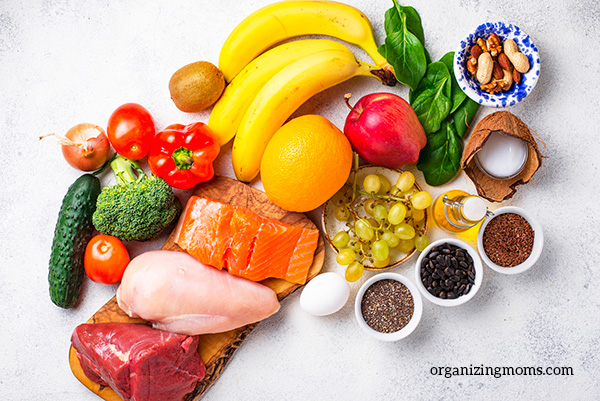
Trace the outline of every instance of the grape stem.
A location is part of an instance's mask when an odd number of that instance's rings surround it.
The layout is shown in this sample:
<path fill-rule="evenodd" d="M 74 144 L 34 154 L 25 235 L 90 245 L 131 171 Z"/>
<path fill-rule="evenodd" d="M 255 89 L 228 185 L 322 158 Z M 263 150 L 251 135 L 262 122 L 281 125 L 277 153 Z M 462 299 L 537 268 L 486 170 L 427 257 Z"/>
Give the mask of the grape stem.
<path fill-rule="evenodd" d="M 406 197 L 403 198 L 394 196 L 390 194 L 391 195 L 383 195 L 371 193 L 368 193 L 364 191 L 360 190 L 356 190 L 356 192 L 366 196 L 369 196 L 382 199 L 393 200 L 405 202 L 407 202 L 411 199 Z"/>

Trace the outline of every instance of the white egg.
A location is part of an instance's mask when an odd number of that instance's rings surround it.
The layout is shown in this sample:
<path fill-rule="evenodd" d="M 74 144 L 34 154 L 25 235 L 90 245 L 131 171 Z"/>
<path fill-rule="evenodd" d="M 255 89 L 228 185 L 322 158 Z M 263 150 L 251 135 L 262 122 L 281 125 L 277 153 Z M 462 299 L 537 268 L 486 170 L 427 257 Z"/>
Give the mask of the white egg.
<path fill-rule="evenodd" d="M 300 299 L 300 305 L 303 310 L 314 316 L 324 316 L 332 314 L 341 309 L 346 303 L 349 297 L 349 284 L 344 278 L 337 274 L 332 272 L 326 272 L 317 276 L 308 283 L 303 290 Z"/>

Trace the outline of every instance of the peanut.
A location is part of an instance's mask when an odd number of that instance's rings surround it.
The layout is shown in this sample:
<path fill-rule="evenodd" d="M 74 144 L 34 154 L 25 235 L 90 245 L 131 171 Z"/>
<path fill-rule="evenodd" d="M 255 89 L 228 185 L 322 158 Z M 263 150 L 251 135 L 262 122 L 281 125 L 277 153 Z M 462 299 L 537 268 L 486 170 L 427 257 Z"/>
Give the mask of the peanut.
<path fill-rule="evenodd" d="M 490 82 L 492 76 L 493 70 L 493 62 L 492 58 L 490 54 L 485 52 L 479 56 L 478 63 L 478 67 L 476 77 L 479 82 L 484 85 Z"/>
<path fill-rule="evenodd" d="M 517 71 L 521 73 L 525 73 L 529 71 L 530 67 L 528 58 L 524 54 L 520 52 L 517 45 L 513 39 L 507 39 L 504 43 L 504 53 L 512 63 L 514 67 Z"/>
<path fill-rule="evenodd" d="M 505 91 L 509 90 L 513 83 L 513 76 L 511 72 L 507 70 L 503 70 L 503 78 L 498 82 L 501 89 Z"/>

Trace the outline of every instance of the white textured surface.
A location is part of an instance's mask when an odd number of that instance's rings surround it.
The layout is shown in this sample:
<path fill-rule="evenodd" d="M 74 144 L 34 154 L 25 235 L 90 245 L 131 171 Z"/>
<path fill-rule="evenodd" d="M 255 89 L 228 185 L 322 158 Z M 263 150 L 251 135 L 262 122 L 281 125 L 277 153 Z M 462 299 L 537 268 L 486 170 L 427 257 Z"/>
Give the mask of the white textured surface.
<path fill-rule="evenodd" d="M 324 318 L 311 317 L 299 308 L 299 291 L 285 300 L 279 313 L 260 324 L 244 343 L 213 387 L 206 393 L 205 400 L 301 400 L 396 399 L 401 400 L 507 399 L 595 400 L 600 397 L 598 269 L 600 225 L 598 206 L 599 181 L 598 98 L 600 56 L 595 45 L 600 26 L 600 7 L 597 1 L 435 1 L 409 2 L 419 10 L 423 21 L 427 47 L 435 60 L 454 48 L 465 32 L 486 20 L 502 20 L 518 25 L 532 37 L 542 56 L 542 79 L 530 96 L 512 110 L 546 142 L 544 165 L 531 182 L 506 204 L 518 205 L 534 213 L 543 225 L 547 242 L 542 256 L 535 267 L 520 276 L 503 276 L 486 268 L 483 286 L 475 298 L 464 306 L 447 309 L 426 302 L 421 324 L 409 338 L 397 343 L 379 343 L 363 334 L 354 320 L 352 304 L 358 285 L 354 284 L 349 303 L 338 313 Z M 177 110 L 169 98 L 167 83 L 172 73 L 185 64 L 198 60 L 217 62 L 221 43 L 242 18 L 270 1 L 88 1 L 30 1 L 3 0 L 0 4 L 0 130 L 3 152 L 0 162 L 0 300 L 0 391 L 2 400 L 94 400 L 98 399 L 71 375 L 67 358 L 70 334 L 75 326 L 85 321 L 113 295 L 116 287 L 86 282 L 77 308 L 62 311 L 48 300 L 47 266 L 57 213 L 67 188 L 80 173 L 70 168 L 51 139 L 39 143 L 38 136 L 50 132 L 62 133 L 79 121 L 104 125 L 113 109 L 128 101 L 140 102 L 152 112 L 159 130 L 169 124 L 208 120 L 208 112 L 188 115 Z M 406 88 L 387 89 L 363 77 L 319 94 L 300 109 L 299 113 L 320 113 L 342 128 L 347 111 L 342 94 L 352 91 L 356 99 L 369 92 L 389 90 L 407 98 Z M 571 366 L 574 376 L 466 376 L 446 378 L 429 374 L 432 366 L 472 366 Z M 391 1 L 352 0 L 372 21 L 379 44 L 383 39 L 383 16 Z M 464 174 L 434 193 L 450 188 L 473 189 Z M 231 175 L 228 147 L 218 161 L 218 173 Z M 132 250 L 133 255 L 161 246 L 163 238 Z M 399 271 L 414 280 L 414 259 Z M 332 262 L 330 250 L 325 270 L 340 271 Z M 362 59 L 367 56 L 353 48 Z"/>

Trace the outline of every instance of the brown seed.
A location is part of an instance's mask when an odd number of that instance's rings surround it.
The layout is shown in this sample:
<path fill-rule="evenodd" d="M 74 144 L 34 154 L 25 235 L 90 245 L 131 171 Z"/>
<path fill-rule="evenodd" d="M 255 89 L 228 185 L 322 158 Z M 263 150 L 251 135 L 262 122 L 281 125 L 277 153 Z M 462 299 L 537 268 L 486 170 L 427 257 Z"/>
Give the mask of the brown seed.
<path fill-rule="evenodd" d="M 519 84 L 521 80 L 521 73 L 519 72 L 515 69 L 514 68 L 512 73 L 513 75 L 513 81 L 517 84 Z"/>
<path fill-rule="evenodd" d="M 493 68 L 493 75 L 494 79 L 500 80 L 501 79 L 504 77 L 504 74 L 502 69 L 500 65 L 497 61 L 494 61 Z"/>
<path fill-rule="evenodd" d="M 500 53 L 498 56 L 497 60 L 500 65 L 501 68 L 505 70 L 511 71 L 513 68 L 511 63 L 505 53 Z"/>
<path fill-rule="evenodd" d="M 477 60 L 482 53 L 482 50 L 480 46 L 476 44 L 472 46 L 470 52 L 471 57 L 473 57 Z"/>

